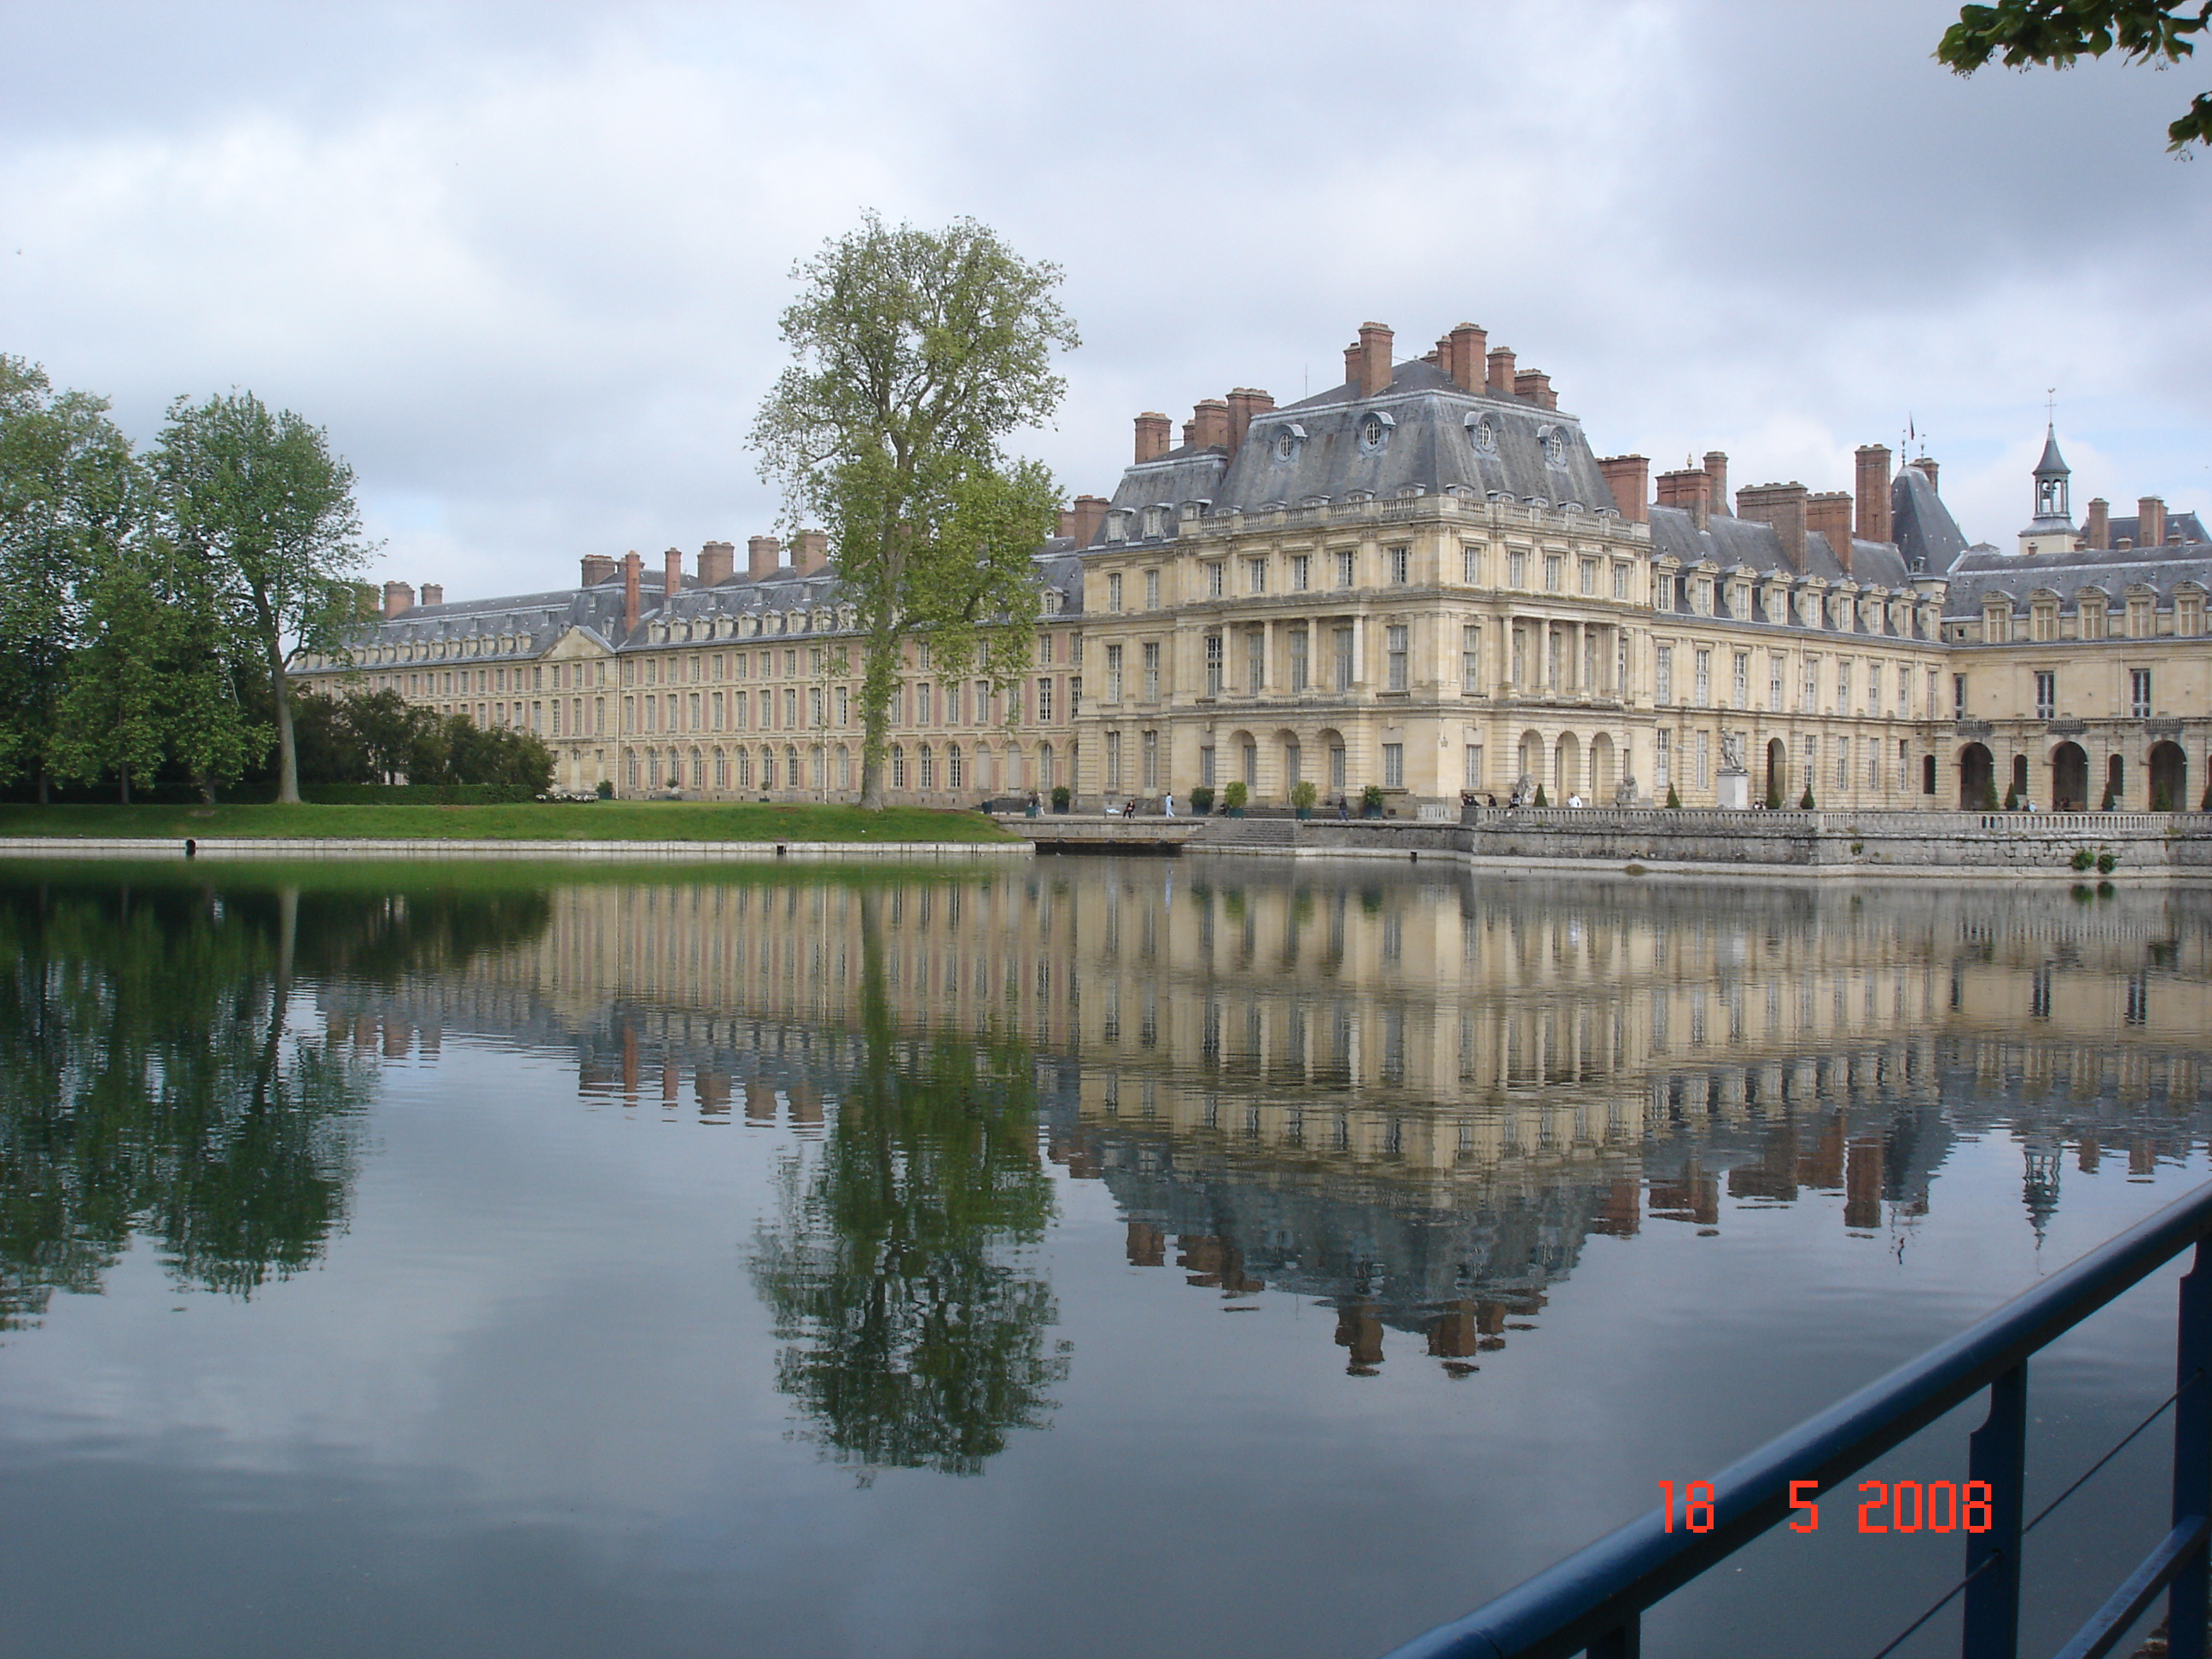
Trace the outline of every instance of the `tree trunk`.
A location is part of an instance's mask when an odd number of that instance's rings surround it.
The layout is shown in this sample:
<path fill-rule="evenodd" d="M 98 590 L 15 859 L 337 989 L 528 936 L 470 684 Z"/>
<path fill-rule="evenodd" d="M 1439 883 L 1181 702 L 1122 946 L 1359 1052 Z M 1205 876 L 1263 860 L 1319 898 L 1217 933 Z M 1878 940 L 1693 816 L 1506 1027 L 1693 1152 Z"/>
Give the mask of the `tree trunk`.
<path fill-rule="evenodd" d="M 213 806 L 217 804 L 216 788 L 210 778 L 204 775 L 195 781 L 199 790 L 203 802 L 205 805 Z"/>
<path fill-rule="evenodd" d="M 275 637 L 273 622 L 264 641 L 271 675 L 279 750 L 279 781 L 276 799 L 278 804 L 302 804 L 299 790 L 296 747 L 288 682 L 281 641 Z"/>
<path fill-rule="evenodd" d="M 120 804 L 127 807 L 131 803 L 129 764 L 127 761 L 118 763 L 118 774 Z"/>
<path fill-rule="evenodd" d="M 864 731 L 860 808 L 868 811 L 882 811 L 885 805 L 883 786 L 884 763 L 886 745 L 884 741 L 888 723 L 888 708 L 863 708 Z"/>
<path fill-rule="evenodd" d="M 42 763 L 36 775 L 36 803 L 42 806 L 49 805 L 49 775 Z"/>

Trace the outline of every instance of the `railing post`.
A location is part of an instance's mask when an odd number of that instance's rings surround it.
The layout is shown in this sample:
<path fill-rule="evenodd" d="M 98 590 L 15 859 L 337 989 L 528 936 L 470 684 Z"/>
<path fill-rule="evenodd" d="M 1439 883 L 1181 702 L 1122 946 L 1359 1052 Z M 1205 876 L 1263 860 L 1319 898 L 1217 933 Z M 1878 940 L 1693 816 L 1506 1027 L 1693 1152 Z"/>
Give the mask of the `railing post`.
<path fill-rule="evenodd" d="M 1988 1417 L 1970 1437 L 1969 1481 L 1987 1482 L 1991 1492 L 1991 1524 L 1986 1532 L 1967 1534 L 1966 1567 L 1972 1577 L 1965 1592 L 1961 1659 L 2016 1659 L 2027 1413 L 2027 1362 L 2023 1360 L 1992 1382 Z"/>
<path fill-rule="evenodd" d="M 2172 1517 L 2176 1527 L 2192 1517 L 2212 1514 L 2212 1244 L 2198 1242 L 2191 1271 L 2179 1281 Z M 2206 1659 L 2209 1593 L 2212 1589 L 2206 1548 L 2200 1547 L 2169 1585 L 2167 1624 L 2169 1659 Z"/>
<path fill-rule="evenodd" d="M 1619 1626 L 1591 1643 L 1586 1650 L 1587 1659 L 1640 1659 L 1640 1615 L 1632 1613 Z"/>

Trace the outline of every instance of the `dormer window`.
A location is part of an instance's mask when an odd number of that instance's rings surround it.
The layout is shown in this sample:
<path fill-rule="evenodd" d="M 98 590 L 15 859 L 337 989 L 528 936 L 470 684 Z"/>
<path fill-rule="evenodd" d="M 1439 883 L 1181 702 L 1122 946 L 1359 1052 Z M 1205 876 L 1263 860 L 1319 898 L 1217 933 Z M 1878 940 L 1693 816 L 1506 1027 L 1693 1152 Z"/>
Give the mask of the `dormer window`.
<path fill-rule="evenodd" d="M 1382 453 L 1388 446 L 1395 424 L 1395 417 L 1387 412 L 1370 410 L 1361 418 L 1357 429 L 1358 447 L 1363 453 L 1374 454 Z"/>
<path fill-rule="evenodd" d="M 1146 507 L 1143 511 L 1141 535 L 1146 539 L 1163 538 L 1168 532 L 1169 520 L 1169 508 L 1163 505 Z"/>

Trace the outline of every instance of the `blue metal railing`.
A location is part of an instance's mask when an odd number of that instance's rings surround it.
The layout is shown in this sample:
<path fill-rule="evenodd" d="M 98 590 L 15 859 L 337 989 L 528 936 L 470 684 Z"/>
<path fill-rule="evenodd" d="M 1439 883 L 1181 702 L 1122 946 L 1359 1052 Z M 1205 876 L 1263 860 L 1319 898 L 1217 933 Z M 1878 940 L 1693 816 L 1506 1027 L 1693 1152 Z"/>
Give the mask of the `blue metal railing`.
<path fill-rule="evenodd" d="M 1991 1508 L 1988 1529 L 1967 1534 L 1964 1576 L 1951 1594 L 1964 1594 L 1963 1659 L 2016 1659 L 2029 1357 L 2192 1245 L 2197 1257 L 2179 1288 L 2171 1531 L 2062 1650 L 2060 1659 L 2101 1659 L 2165 1589 L 2168 1597 L 2169 1659 L 2207 1659 L 2208 1520 L 2212 1511 L 2212 1186 L 2205 1187 L 2133 1227 L 1967 1328 L 1714 1475 L 1711 1529 L 1696 1533 L 1656 1508 L 1465 1616 L 1396 1649 L 1387 1659 L 1544 1659 L 1587 1651 L 1596 1659 L 1638 1659 L 1643 1612 L 1785 1519 L 1809 1481 L 1823 1493 L 1985 1388 L 1990 1394 L 1988 1418 L 1970 1437 L 1968 1480 L 1989 1483 Z"/>

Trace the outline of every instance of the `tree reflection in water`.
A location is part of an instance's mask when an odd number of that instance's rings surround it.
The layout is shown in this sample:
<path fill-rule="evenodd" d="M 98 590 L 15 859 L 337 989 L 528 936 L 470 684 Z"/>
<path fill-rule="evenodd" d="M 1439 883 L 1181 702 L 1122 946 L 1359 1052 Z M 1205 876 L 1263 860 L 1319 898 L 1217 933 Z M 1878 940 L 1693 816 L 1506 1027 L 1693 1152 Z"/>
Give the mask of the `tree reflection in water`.
<path fill-rule="evenodd" d="M 43 872 L 0 879 L 0 1329 L 18 1328 L 44 1311 L 54 1290 L 92 1293 L 135 1235 L 155 1240 L 179 1281 L 240 1297 L 312 1264 L 344 1221 L 354 1166 L 353 1121 L 371 1094 L 376 1070 L 341 1044 L 289 1026 L 296 982 L 373 979 L 452 962 L 544 925 L 544 896 L 376 896 L 234 877 L 216 885 L 161 876 L 140 880 Z"/>
<path fill-rule="evenodd" d="M 823 1140 L 799 1147 L 783 1169 L 781 1218 L 760 1232 L 752 1273 L 786 1346 L 777 1359 L 777 1385 L 799 1404 L 825 1456 L 863 1468 L 920 1468 L 957 1475 L 979 1474 L 1015 1429 L 1042 1427 L 1054 1404 L 1045 1391 L 1067 1376 L 1067 1345 L 1048 1340 L 1058 1311 L 1048 1282 L 1035 1273 L 1024 1255 L 1051 1220 L 1054 1194 L 1037 1146 L 1035 1073 L 1027 1047 L 1013 1037 L 899 1033 L 885 992 L 879 895 L 863 892 L 861 903 L 861 1054 Z"/>

